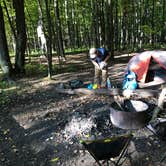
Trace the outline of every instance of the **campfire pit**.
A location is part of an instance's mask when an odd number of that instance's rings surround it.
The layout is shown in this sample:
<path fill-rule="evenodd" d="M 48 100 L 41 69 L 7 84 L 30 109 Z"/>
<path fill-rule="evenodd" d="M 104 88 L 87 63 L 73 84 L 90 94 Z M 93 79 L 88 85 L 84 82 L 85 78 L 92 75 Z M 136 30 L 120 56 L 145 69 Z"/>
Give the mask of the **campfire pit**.
<path fill-rule="evenodd" d="M 123 104 L 119 104 L 116 102 L 112 103 L 110 110 L 110 115 L 111 121 L 116 127 L 124 129 L 138 129 L 143 127 L 146 126 L 150 119 L 150 117 L 147 110 L 149 108 L 147 104 L 141 101 L 137 100 L 125 100 Z"/>

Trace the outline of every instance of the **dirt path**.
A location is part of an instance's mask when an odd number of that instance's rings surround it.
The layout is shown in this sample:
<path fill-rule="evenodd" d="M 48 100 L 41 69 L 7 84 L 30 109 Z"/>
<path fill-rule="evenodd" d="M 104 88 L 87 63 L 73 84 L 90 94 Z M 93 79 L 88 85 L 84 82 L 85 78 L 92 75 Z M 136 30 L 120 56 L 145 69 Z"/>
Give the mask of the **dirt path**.
<path fill-rule="evenodd" d="M 90 83 L 93 79 L 93 70 L 91 65 L 87 59 L 85 54 L 80 54 L 80 58 L 75 58 L 78 56 L 69 56 L 68 65 L 74 65 L 74 67 L 78 69 L 73 72 L 66 72 L 53 76 L 53 80 L 49 81 L 42 78 L 26 78 L 18 81 L 19 88 L 16 94 L 13 94 L 10 98 L 10 102 L 7 106 L 1 107 L 0 120 L 0 165 L 5 166 L 56 166 L 89 166 L 96 165 L 94 160 L 84 149 L 79 142 L 80 139 L 85 139 L 103 138 L 119 134 L 125 133 L 130 131 L 118 129 L 111 124 L 109 116 L 109 107 L 113 100 L 110 96 L 97 96 L 93 97 L 89 96 L 83 96 L 60 94 L 56 92 L 55 88 L 61 83 L 65 84 L 72 79 L 80 79 L 86 83 Z M 162 158 L 164 152 L 166 152 L 166 147 L 165 143 L 152 134 L 148 129 L 144 128 L 139 130 L 133 131 L 134 137 L 129 148 L 131 155 L 125 160 L 124 165 L 139 166 L 149 166 L 166 165 L 166 160 L 159 162 Z M 117 63 L 109 65 L 109 74 L 112 84 L 116 86 L 120 86 L 122 81 L 123 72 L 127 62 L 121 59 Z M 25 93 L 21 93 L 22 90 Z"/>

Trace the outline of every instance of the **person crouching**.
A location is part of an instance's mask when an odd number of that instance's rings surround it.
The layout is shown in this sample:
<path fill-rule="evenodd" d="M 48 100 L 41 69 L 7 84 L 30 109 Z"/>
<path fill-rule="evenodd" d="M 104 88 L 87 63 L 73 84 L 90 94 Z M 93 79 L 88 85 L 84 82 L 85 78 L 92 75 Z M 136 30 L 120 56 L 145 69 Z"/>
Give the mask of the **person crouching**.
<path fill-rule="evenodd" d="M 106 88 L 107 86 L 108 70 L 108 64 L 110 57 L 109 53 L 108 52 L 105 48 L 91 48 L 89 51 L 89 53 L 90 59 L 93 64 L 95 68 L 95 70 L 94 83 L 99 85 L 100 86 L 101 84 L 101 88 Z"/>

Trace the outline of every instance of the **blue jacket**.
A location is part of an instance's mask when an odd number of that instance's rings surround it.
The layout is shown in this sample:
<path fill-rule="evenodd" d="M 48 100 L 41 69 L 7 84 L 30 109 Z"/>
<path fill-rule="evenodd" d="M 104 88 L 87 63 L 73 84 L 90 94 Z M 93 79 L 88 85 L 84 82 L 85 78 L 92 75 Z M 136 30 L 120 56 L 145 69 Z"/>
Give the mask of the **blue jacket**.
<path fill-rule="evenodd" d="M 98 63 L 99 64 L 102 60 L 103 62 L 105 58 L 109 55 L 108 51 L 104 48 L 97 48 L 97 50 L 99 53 L 99 55 L 94 59 L 92 59 Z"/>

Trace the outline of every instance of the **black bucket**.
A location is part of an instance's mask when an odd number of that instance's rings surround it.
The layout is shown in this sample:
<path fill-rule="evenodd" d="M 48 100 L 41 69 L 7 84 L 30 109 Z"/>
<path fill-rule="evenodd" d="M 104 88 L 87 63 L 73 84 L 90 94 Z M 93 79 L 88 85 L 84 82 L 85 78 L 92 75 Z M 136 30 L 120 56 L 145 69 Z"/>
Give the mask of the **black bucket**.
<path fill-rule="evenodd" d="M 113 104 L 112 105 L 110 109 L 110 115 L 111 121 L 116 127 L 124 129 L 138 129 L 142 128 L 146 126 L 150 120 L 150 117 L 147 110 L 149 108 L 147 104 L 141 101 L 135 100 L 129 100 L 129 102 L 124 103 L 123 107 L 119 107 L 124 109 L 118 109 L 114 107 L 115 103 Z"/>

